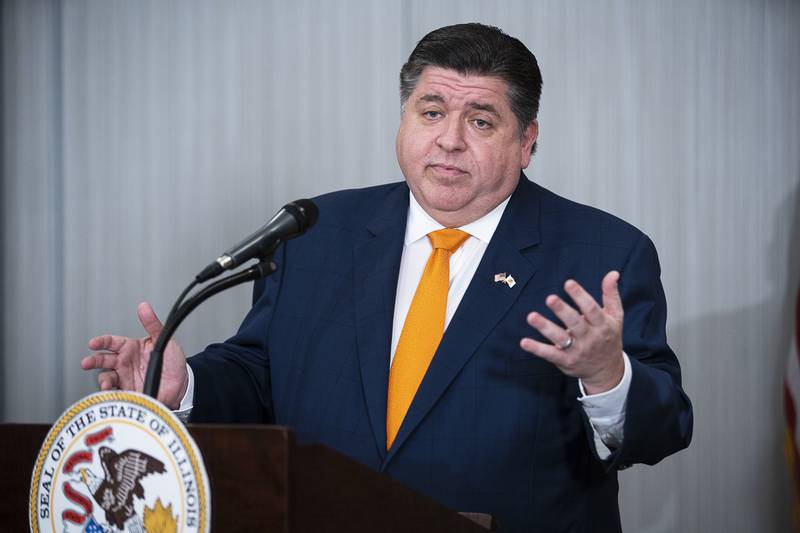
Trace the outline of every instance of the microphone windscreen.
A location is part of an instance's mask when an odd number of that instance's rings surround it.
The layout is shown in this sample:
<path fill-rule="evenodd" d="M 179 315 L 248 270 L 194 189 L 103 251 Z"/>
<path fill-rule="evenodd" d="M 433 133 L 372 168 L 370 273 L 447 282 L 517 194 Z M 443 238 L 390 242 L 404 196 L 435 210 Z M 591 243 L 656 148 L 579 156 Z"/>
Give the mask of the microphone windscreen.
<path fill-rule="evenodd" d="M 297 220 L 300 227 L 300 233 L 304 232 L 315 224 L 318 218 L 319 214 L 318 208 L 314 202 L 308 199 L 300 199 L 289 203 L 284 207 L 288 210 L 291 210 Z"/>

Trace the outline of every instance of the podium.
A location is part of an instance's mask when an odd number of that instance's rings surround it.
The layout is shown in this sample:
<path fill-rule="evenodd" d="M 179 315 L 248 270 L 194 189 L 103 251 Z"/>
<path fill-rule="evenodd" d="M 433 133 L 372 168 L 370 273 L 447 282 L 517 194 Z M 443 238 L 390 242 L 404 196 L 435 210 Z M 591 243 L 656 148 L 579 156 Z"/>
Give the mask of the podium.
<path fill-rule="evenodd" d="M 245 425 L 188 425 L 189 430 L 201 451 L 210 480 L 212 504 L 212 531 L 289 533 L 308 532 L 461 532 L 485 533 L 487 529 L 432 500 L 322 445 L 301 445 L 296 443 L 289 429 L 277 426 Z M 3 496 L 0 500 L 0 522 L 7 531 L 28 531 L 28 500 L 31 476 L 35 459 L 49 429 L 48 425 L 0 424 L 0 471 L 3 477 Z"/>

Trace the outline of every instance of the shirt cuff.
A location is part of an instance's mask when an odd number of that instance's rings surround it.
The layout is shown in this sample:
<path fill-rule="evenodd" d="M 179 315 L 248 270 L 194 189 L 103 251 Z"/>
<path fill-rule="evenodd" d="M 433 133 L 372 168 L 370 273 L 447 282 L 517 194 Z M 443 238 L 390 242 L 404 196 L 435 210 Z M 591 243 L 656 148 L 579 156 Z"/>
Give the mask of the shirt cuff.
<path fill-rule="evenodd" d="M 187 362 L 188 383 L 186 392 L 180 403 L 178 409 L 172 412 L 183 422 L 187 423 L 193 407 L 194 378 L 192 369 Z"/>
<path fill-rule="evenodd" d="M 581 381 L 579 379 L 579 387 L 581 395 L 578 399 L 587 415 L 593 429 L 595 447 L 599 457 L 605 461 L 611 454 L 611 448 L 617 448 L 622 444 L 626 402 L 632 376 L 632 369 L 628 355 L 623 352 L 624 372 L 619 384 L 610 390 L 599 394 L 587 395 Z"/>

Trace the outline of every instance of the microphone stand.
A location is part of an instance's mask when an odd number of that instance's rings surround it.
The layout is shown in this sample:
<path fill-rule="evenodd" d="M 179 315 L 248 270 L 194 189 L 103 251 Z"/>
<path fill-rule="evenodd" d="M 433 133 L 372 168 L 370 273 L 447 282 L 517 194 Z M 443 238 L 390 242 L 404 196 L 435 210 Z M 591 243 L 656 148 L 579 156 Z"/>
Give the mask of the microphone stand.
<path fill-rule="evenodd" d="M 268 276 L 276 271 L 277 267 L 271 259 L 273 253 L 269 253 L 254 266 L 232 274 L 215 282 L 199 291 L 183 303 L 185 296 L 198 284 L 197 278 L 182 292 L 172 309 L 150 355 L 144 385 L 143 392 L 156 399 L 159 390 L 163 365 L 163 354 L 167 344 L 180 324 L 193 310 L 210 297 L 231 287 Z M 269 251 L 274 252 L 275 246 Z"/>

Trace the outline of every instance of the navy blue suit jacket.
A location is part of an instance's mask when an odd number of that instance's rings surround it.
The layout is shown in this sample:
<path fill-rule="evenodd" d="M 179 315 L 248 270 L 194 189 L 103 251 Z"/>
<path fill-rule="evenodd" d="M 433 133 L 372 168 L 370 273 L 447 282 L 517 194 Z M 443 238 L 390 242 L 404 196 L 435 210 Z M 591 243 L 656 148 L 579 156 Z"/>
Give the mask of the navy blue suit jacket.
<path fill-rule="evenodd" d="M 196 380 L 192 422 L 272 422 L 293 428 L 300 440 L 325 444 L 457 510 L 489 513 L 498 520 L 501 531 L 619 531 L 617 469 L 635 463 L 653 464 L 689 444 L 692 428 L 691 404 L 681 388 L 679 365 L 665 338 L 666 309 L 656 252 L 650 240 L 634 227 L 604 212 L 566 200 L 527 180 L 523 175 L 423 380 L 391 450 L 385 450 L 385 419 L 393 310 L 408 207 L 408 187 L 403 183 L 332 193 L 316 199 L 320 212 L 318 224 L 303 237 L 286 242 L 276 255 L 277 273 L 255 284 L 253 306 L 234 337 L 189 359 Z M 613 268 L 621 272 L 620 287 L 625 311 L 624 346 L 633 366 L 622 445 L 604 462 L 595 453 L 592 430 L 580 404 L 577 380 L 518 347 L 520 338 L 537 334 L 524 320 L 532 309 L 553 317 L 544 304 L 547 294 L 563 294 L 563 281 L 573 277 L 601 301 L 601 278 Z M 493 280 L 497 272 L 508 272 L 517 282 L 513 288 Z"/>

